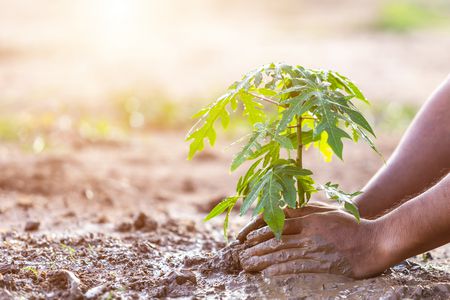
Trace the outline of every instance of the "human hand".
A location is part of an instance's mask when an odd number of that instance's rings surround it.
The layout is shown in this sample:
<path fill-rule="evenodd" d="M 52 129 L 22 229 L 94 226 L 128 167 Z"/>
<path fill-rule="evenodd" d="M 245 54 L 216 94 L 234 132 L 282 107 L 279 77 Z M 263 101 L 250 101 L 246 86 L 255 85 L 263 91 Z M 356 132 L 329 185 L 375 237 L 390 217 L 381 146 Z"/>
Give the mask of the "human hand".
<path fill-rule="evenodd" d="M 351 215 L 336 209 L 324 209 L 325 212 L 308 214 L 304 216 L 286 219 L 285 227 L 280 241 L 276 240 L 271 230 L 267 226 L 251 231 L 247 236 L 245 243 L 247 247 L 240 255 L 241 264 L 245 271 L 252 272 L 262 271 L 266 276 L 297 273 L 326 273 L 339 274 L 357 278 L 365 278 L 381 273 L 389 266 L 387 257 L 378 245 L 380 244 L 378 240 L 381 235 L 377 232 L 376 222 L 362 219 L 359 224 Z M 302 216 L 302 212 L 297 212 Z"/>
<path fill-rule="evenodd" d="M 314 213 L 319 213 L 333 211 L 337 209 L 333 206 L 329 205 L 319 202 L 312 202 L 306 206 L 298 209 L 294 209 L 288 208 L 284 209 L 286 219 L 302 217 Z M 246 239 L 248 234 L 253 231 L 260 228 L 267 226 L 263 218 L 262 214 L 255 216 L 238 234 L 237 238 L 240 242 L 244 242 Z"/>

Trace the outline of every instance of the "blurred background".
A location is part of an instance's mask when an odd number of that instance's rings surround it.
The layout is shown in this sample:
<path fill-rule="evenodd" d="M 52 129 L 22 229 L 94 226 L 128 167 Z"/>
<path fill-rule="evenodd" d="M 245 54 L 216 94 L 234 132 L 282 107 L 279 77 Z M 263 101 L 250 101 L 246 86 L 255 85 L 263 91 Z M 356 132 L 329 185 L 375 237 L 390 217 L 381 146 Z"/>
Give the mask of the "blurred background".
<path fill-rule="evenodd" d="M 129 134 L 146 132 L 151 129 L 184 131 L 192 124 L 191 115 L 204 104 L 213 100 L 232 82 L 251 69 L 262 64 L 280 61 L 309 67 L 334 69 L 353 79 L 373 102 L 367 113 L 381 136 L 385 132 L 403 132 L 417 110 L 431 92 L 448 75 L 450 68 L 450 2 L 445 0 L 415 0 L 311 1 L 289 0 L 278 1 L 260 0 L 243 1 L 179 0 L 80 0 L 76 1 L 26 0 L 7 1 L 0 0 L 0 140 L 5 143 L 19 143 L 23 149 L 37 152 L 65 146 L 69 140 L 125 139 Z"/>

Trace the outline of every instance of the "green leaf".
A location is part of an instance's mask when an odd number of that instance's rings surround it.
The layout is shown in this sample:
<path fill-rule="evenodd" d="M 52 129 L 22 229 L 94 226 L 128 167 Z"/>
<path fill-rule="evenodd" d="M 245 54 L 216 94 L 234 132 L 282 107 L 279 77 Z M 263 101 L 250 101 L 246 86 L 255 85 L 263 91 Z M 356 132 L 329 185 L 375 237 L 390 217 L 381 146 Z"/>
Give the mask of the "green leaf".
<path fill-rule="evenodd" d="M 249 158 L 253 155 L 255 150 L 259 150 L 262 147 L 259 141 L 259 139 L 263 138 L 267 133 L 267 131 L 263 128 L 258 128 L 258 129 L 254 131 L 247 144 L 235 155 L 231 164 L 231 171 L 235 170 L 243 163 Z"/>
<path fill-rule="evenodd" d="M 324 105 L 321 109 L 323 118 L 320 124 L 316 128 L 316 135 L 320 134 L 322 131 L 326 131 L 328 135 L 328 139 L 327 142 L 330 146 L 334 153 L 342 160 L 343 145 L 342 138 L 347 138 L 351 139 L 351 137 L 344 131 L 336 126 L 336 116 L 332 114 L 331 110 Z"/>
<path fill-rule="evenodd" d="M 279 201 L 267 201 L 265 206 L 264 207 L 263 218 L 266 223 L 269 227 L 274 233 L 276 239 L 280 240 L 284 225 L 285 221 L 285 216 L 283 211 L 279 206 Z"/>
<path fill-rule="evenodd" d="M 348 108 L 344 109 L 344 110 L 353 122 L 360 126 L 366 130 L 374 136 L 376 135 L 368 122 L 361 113 L 355 110 Z"/>
<path fill-rule="evenodd" d="M 263 165 L 265 167 L 267 167 L 270 163 L 275 161 L 279 159 L 280 153 L 280 145 L 277 143 L 271 143 L 272 146 L 269 149 L 264 158 Z"/>
<path fill-rule="evenodd" d="M 260 72 L 256 73 L 256 74 L 254 78 L 254 83 L 255 87 L 257 87 L 261 84 L 262 80 L 262 74 L 263 73 Z"/>
<path fill-rule="evenodd" d="M 348 202 L 345 202 L 344 205 L 344 209 L 355 217 L 358 222 L 360 222 L 360 216 L 359 211 L 356 205 L 352 203 Z"/>
<path fill-rule="evenodd" d="M 358 87 L 351 81 L 349 79 L 342 75 L 337 72 L 329 72 L 329 76 L 330 74 L 343 88 L 344 89 L 351 94 L 355 95 L 356 98 L 366 103 L 367 104 L 369 104 L 368 100 L 365 97 Z"/>
<path fill-rule="evenodd" d="M 210 106 L 206 112 L 203 112 L 202 118 L 195 124 L 188 134 L 186 138 L 187 141 L 192 140 L 188 156 L 188 159 L 192 159 L 196 152 L 203 150 L 204 146 L 204 139 L 208 139 L 211 146 L 213 146 L 215 142 L 216 137 L 216 133 L 214 128 L 214 124 L 219 117 L 224 117 L 224 112 L 226 105 L 230 102 L 232 97 L 228 93 L 218 99 L 214 104 Z"/>
<path fill-rule="evenodd" d="M 312 173 L 310 170 L 297 167 L 298 166 L 283 166 L 283 167 L 279 169 L 279 172 L 285 175 L 298 176 L 303 176 L 312 175 Z"/>
<path fill-rule="evenodd" d="M 359 134 L 369 145 L 384 161 L 384 158 L 382 154 L 378 149 L 370 137 L 362 130 L 358 127 L 354 127 L 354 128 Z"/>
<path fill-rule="evenodd" d="M 357 131 L 354 129 L 352 129 L 352 135 L 354 142 L 358 142 L 359 138 L 359 134 L 358 131 Z"/>
<path fill-rule="evenodd" d="M 271 124 L 270 124 L 267 129 L 268 135 L 269 133 L 272 138 L 272 140 L 276 142 L 282 147 L 286 149 L 295 149 L 293 144 L 291 138 L 286 135 L 280 135 L 276 133 L 274 129 L 276 125 L 276 122 L 275 122 Z"/>
<path fill-rule="evenodd" d="M 193 120 L 194 119 L 201 117 L 206 114 L 209 110 L 209 107 L 204 107 L 206 108 L 203 108 L 192 116 Z"/>
<path fill-rule="evenodd" d="M 313 130 L 303 130 L 302 133 L 302 145 L 305 147 L 307 147 L 310 143 L 315 142 L 320 140 L 320 134 L 319 136 L 315 136 L 313 132 Z M 297 147 L 297 133 L 294 132 L 294 133 L 289 134 L 288 136 L 292 143 L 295 150 Z"/>
<path fill-rule="evenodd" d="M 333 151 L 329 144 L 328 143 L 328 136 L 327 132 L 323 131 L 320 136 L 320 140 L 316 142 L 315 142 L 314 146 L 317 146 L 323 157 L 325 162 L 330 162 L 332 159 Z"/>
<path fill-rule="evenodd" d="M 343 206 L 346 211 L 350 213 L 356 218 L 359 223 L 360 217 L 359 212 L 357 207 L 352 200 L 356 195 L 360 194 L 360 192 L 351 193 L 351 194 L 343 192 L 344 191 L 339 190 L 339 185 L 328 182 L 324 185 L 319 185 L 320 189 L 325 191 L 325 193 L 328 199 L 335 200 Z"/>
<path fill-rule="evenodd" d="M 251 187 L 249 194 L 245 198 L 242 205 L 240 210 L 240 214 L 241 216 L 245 214 L 248 210 L 255 200 L 257 200 L 266 183 L 268 182 L 272 175 L 272 170 L 268 170 L 255 185 Z"/>
<path fill-rule="evenodd" d="M 281 199 L 281 195 L 280 193 L 282 189 L 282 187 L 279 182 L 277 182 L 275 174 L 271 172 L 266 183 L 263 188 L 262 194 L 258 203 L 254 210 L 253 216 L 254 215 L 258 215 L 256 214 L 260 213 L 261 209 L 266 207 L 267 203 L 268 202 L 272 201 L 273 202 L 279 203 Z"/>
<path fill-rule="evenodd" d="M 275 142 L 270 142 L 264 145 L 259 149 L 254 151 L 252 155 L 248 158 L 248 160 L 252 160 L 257 158 L 271 151 L 275 146 Z"/>
<path fill-rule="evenodd" d="M 287 137 L 282 135 L 274 135 L 273 138 L 278 144 L 284 148 L 289 149 L 295 149 L 293 145 L 291 140 Z"/>
<path fill-rule="evenodd" d="M 304 85 L 300 85 L 302 86 L 293 86 L 289 88 L 284 89 L 277 94 L 279 95 L 283 95 L 295 92 L 299 92 L 305 90 L 307 87 Z"/>
<path fill-rule="evenodd" d="M 248 188 L 248 185 L 249 183 L 256 174 L 256 176 L 260 173 L 258 172 L 255 173 L 255 170 L 258 165 L 259 165 L 262 160 L 262 158 L 253 163 L 247 171 L 245 175 L 240 177 L 240 179 L 237 185 L 237 193 L 240 194 L 245 194 L 245 192 Z"/>
<path fill-rule="evenodd" d="M 232 207 L 229 207 L 225 216 L 223 228 L 223 234 L 226 241 L 227 243 L 228 241 L 228 232 L 229 218 L 230 212 L 231 214 Z"/>
<path fill-rule="evenodd" d="M 292 177 L 285 174 L 281 174 L 275 173 L 274 174 L 277 178 L 283 189 L 282 195 L 284 200 L 288 206 L 292 208 L 296 208 L 296 198 L 297 194 L 295 185 L 295 181 Z"/>
<path fill-rule="evenodd" d="M 265 108 L 262 104 L 253 100 L 255 97 L 250 94 L 243 92 L 244 93 L 240 93 L 240 98 L 244 106 L 244 115 L 247 116 L 251 124 L 254 124 L 260 122 L 264 122 L 266 117 L 264 113 L 261 109 Z"/>
<path fill-rule="evenodd" d="M 313 94 L 311 93 L 305 93 L 290 99 L 286 101 L 289 105 L 282 113 L 282 117 L 276 130 L 276 134 L 278 134 L 284 130 L 294 118 L 296 116 L 300 116 L 307 111 L 317 103 L 313 100 L 315 99 L 310 99 Z"/>
<path fill-rule="evenodd" d="M 277 96 L 278 93 L 275 91 L 271 89 L 265 88 L 259 88 L 254 91 L 264 96 L 270 97 Z"/>
<path fill-rule="evenodd" d="M 230 207 L 234 206 L 239 197 L 235 196 L 231 197 L 228 197 L 223 200 L 216 205 L 203 220 L 205 222 L 221 214 L 227 209 Z"/>
<path fill-rule="evenodd" d="M 254 211 L 254 215 L 260 213 L 263 207 L 263 216 L 264 220 L 274 233 L 277 238 L 279 239 L 281 235 L 284 225 L 285 216 L 283 211 L 280 207 L 281 193 L 282 189 L 282 185 L 276 180 L 276 176 L 271 172 L 268 179 L 264 185 L 264 190 L 262 194 L 258 204 Z"/>
<path fill-rule="evenodd" d="M 223 128 L 227 128 L 230 121 L 230 115 L 226 108 L 220 113 L 221 123 Z"/>

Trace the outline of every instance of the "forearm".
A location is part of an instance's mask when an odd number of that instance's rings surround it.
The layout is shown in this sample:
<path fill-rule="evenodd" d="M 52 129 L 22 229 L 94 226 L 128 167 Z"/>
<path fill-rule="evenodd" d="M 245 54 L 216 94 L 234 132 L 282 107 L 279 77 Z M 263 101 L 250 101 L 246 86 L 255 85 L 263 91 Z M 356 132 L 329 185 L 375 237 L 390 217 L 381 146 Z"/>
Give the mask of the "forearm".
<path fill-rule="evenodd" d="M 374 229 L 376 232 L 378 244 L 380 247 L 380 254 L 387 267 L 392 265 L 412 256 L 416 255 L 435 248 L 450 242 L 450 175 L 447 175 L 444 179 L 426 192 L 411 200 L 382 217 L 374 221 Z"/>
<path fill-rule="evenodd" d="M 412 198 L 423 191 L 444 176 L 450 168 L 450 120 L 449 116 L 450 110 L 450 76 L 434 93 L 420 111 L 390 159 L 384 167 L 380 169 L 364 188 L 364 193 L 355 200 L 361 215 L 365 218 L 373 218 L 392 208 L 397 204 Z"/>

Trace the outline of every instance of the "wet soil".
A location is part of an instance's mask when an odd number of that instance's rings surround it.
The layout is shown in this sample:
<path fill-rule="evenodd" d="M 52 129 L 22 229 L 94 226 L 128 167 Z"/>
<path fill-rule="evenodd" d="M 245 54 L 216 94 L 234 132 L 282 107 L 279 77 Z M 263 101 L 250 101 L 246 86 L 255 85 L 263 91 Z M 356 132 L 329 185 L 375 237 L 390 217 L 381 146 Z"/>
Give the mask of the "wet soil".
<path fill-rule="evenodd" d="M 237 174 L 228 174 L 228 163 L 232 152 L 209 151 L 190 162 L 186 161 L 182 135 L 168 132 L 163 134 L 152 134 L 125 142 L 106 144 L 90 144 L 64 150 L 52 150 L 38 156 L 21 152 L 12 145 L 0 145 L 0 299 L 143 299 L 154 298 L 305 299 L 371 299 L 375 298 L 392 299 L 410 298 L 446 299 L 450 298 L 450 246 L 439 248 L 426 255 L 410 259 L 377 277 L 364 280 L 354 280 L 341 276 L 321 274 L 306 274 L 265 278 L 259 274 L 248 274 L 241 271 L 238 256 L 240 245 L 232 242 L 227 246 L 222 236 L 220 219 L 205 224 L 201 220 L 207 210 L 224 196 L 232 192 Z M 357 146 L 347 147 L 345 169 L 339 161 L 325 167 L 313 155 L 307 154 L 307 161 L 322 180 L 339 178 L 344 188 L 358 189 L 383 162 L 369 154 L 370 150 Z M 388 156 L 394 147 L 397 139 L 380 141 L 381 150 Z M 232 217 L 230 240 L 247 219 Z"/>

